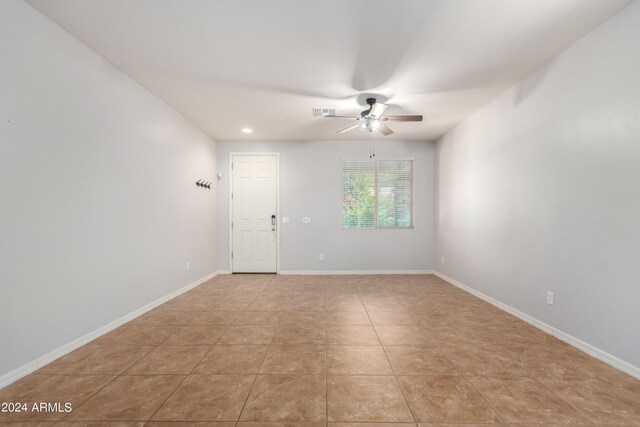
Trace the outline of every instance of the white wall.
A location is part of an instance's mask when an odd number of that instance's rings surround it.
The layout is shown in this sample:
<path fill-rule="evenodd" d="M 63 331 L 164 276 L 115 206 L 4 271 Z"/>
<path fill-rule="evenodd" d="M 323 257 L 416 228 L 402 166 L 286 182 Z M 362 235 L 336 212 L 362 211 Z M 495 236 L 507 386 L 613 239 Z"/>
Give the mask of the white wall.
<path fill-rule="evenodd" d="M 108 323 L 217 270 L 216 213 L 216 193 L 194 187 L 198 178 L 215 178 L 215 142 L 196 127 L 21 0 L 3 0 L 0 11 L 0 376 Z M 191 260 L 191 269 L 186 272 L 185 261 Z"/>
<path fill-rule="evenodd" d="M 341 229 L 342 187 L 342 156 L 368 156 L 370 143 L 366 141 L 331 141 L 247 142 L 218 142 L 218 169 L 224 176 L 219 182 L 219 243 L 220 269 L 229 269 L 229 204 L 228 196 L 230 152 L 280 152 L 281 216 L 290 216 L 291 224 L 281 224 L 281 271 L 356 270 L 423 270 L 432 268 L 434 237 L 434 173 L 435 145 L 430 142 L 377 141 L 376 146 L 376 156 L 415 156 L 414 183 L 415 187 L 414 212 L 415 229 L 406 230 L 345 230 Z M 304 215 L 312 218 L 312 224 L 302 224 L 301 219 Z M 325 262 L 318 261 L 319 253 L 325 253 Z"/>
<path fill-rule="evenodd" d="M 635 2 L 447 134 L 438 143 L 437 269 L 452 278 L 638 367 L 640 363 L 640 58 L 638 47 L 640 36 L 640 2 Z M 546 290 L 554 290 L 556 299 L 554 308 L 545 303 Z"/>

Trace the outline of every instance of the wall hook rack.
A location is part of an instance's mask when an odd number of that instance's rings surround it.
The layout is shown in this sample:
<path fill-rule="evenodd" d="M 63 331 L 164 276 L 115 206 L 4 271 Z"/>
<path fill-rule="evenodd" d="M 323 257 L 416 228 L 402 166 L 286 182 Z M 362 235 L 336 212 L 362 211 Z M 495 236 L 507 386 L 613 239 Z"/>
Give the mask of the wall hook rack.
<path fill-rule="evenodd" d="M 200 179 L 196 182 L 196 186 L 203 187 L 201 188 L 211 189 L 211 182 Z"/>

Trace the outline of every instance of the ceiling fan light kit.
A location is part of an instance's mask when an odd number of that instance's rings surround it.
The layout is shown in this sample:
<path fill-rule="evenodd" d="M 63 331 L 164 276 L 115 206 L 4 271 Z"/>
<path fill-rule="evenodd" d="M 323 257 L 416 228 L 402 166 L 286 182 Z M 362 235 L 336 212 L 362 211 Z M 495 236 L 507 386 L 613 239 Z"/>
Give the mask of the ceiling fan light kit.
<path fill-rule="evenodd" d="M 369 109 L 362 111 L 359 117 L 331 115 L 326 115 L 323 117 L 334 118 L 338 118 L 358 121 L 358 123 L 336 132 L 340 134 L 359 128 L 371 132 L 379 132 L 385 137 L 394 133 L 384 122 L 388 121 L 407 122 L 419 122 L 423 120 L 423 115 L 410 115 L 388 116 L 383 117 L 384 113 L 389 106 L 385 104 L 376 102 L 376 98 L 368 98 L 366 101 L 369 106 Z"/>

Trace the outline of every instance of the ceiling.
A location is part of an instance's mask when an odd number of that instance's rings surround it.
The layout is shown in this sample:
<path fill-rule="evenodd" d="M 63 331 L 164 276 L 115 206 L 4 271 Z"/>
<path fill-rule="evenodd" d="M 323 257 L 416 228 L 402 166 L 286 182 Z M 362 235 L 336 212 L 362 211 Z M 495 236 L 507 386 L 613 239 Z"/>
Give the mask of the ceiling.
<path fill-rule="evenodd" d="M 339 136 L 335 132 L 351 124 L 337 119 L 312 117 L 312 108 L 336 108 L 337 114 L 350 115 L 363 111 L 365 94 L 374 94 L 391 105 L 386 114 L 424 114 L 424 123 L 390 123 L 395 133 L 385 138 L 430 140 L 438 137 L 631 2 L 628 0 L 245 0 L 32 0 L 28 2 L 218 140 L 305 140 L 360 139 L 365 135 L 356 130 Z M 255 130 L 250 136 L 240 132 L 243 126 Z"/>

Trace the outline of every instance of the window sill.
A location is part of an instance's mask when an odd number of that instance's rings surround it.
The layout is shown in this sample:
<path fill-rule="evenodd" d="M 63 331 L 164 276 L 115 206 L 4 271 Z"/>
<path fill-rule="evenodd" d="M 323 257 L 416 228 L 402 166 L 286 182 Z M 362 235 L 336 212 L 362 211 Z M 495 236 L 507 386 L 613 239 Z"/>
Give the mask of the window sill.
<path fill-rule="evenodd" d="M 416 227 L 413 226 L 409 226 L 411 227 L 385 227 L 365 228 L 353 228 L 341 227 L 342 230 L 370 230 L 368 231 L 375 230 L 412 230 Z"/>

